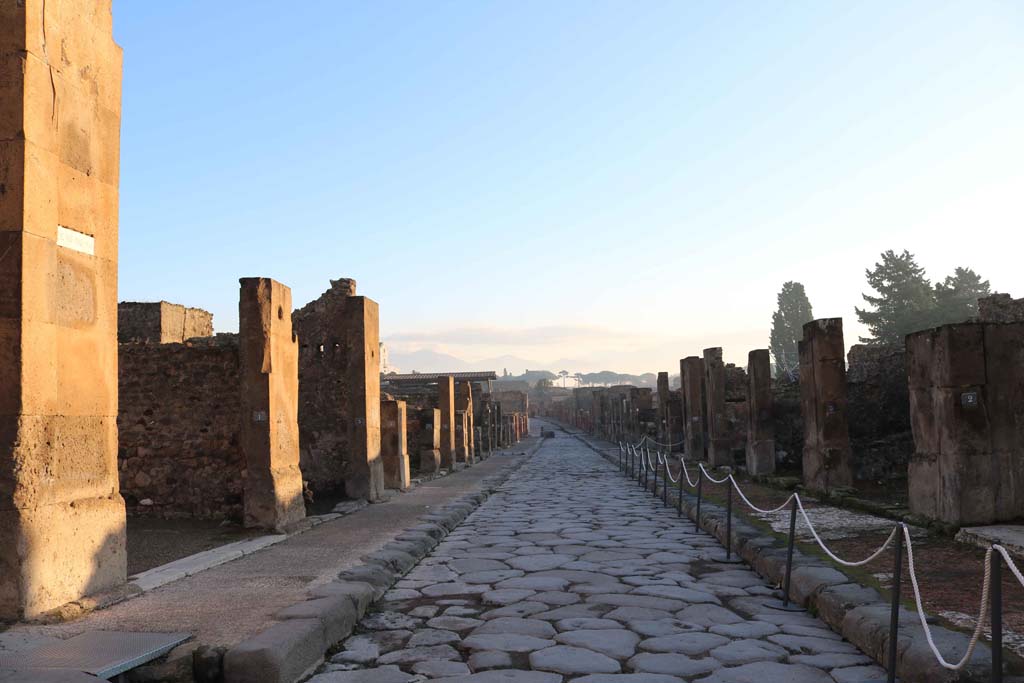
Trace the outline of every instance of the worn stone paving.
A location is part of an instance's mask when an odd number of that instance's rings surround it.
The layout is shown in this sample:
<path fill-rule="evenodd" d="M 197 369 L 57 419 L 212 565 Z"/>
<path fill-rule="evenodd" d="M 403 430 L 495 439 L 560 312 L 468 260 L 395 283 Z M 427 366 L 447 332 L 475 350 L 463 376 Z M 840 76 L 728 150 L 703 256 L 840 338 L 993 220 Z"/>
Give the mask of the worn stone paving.
<path fill-rule="evenodd" d="M 724 552 L 717 541 L 695 529 L 574 438 L 562 435 L 546 441 L 540 451 L 386 595 L 311 681 L 315 683 L 390 683 L 439 678 L 450 681 L 552 683 L 570 680 L 586 683 L 676 683 L 687 681 L 714 683 L 852 683 L 885 677 L 882 669 L 811 615 L 772 610 L 763 605 L 777 593 L 744 565 L 718 563 Z"/>

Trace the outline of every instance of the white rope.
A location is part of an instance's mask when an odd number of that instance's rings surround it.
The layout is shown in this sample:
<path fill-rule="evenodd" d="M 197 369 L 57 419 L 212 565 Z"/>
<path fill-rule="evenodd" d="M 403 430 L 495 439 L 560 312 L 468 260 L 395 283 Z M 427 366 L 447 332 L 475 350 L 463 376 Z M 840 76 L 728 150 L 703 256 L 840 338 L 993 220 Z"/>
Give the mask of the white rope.
<path fill-rule="evenodd" d="M 863 560 L 855 562 L 844 560 L 831 552 L 821 539 L 814 528 L 799 496 L 800 495 L 796 495 L 796 500 L 800 511 L 814 539 L 826 554 L 832 559 L 842 565 L 852 567 L 861 566 L 870 562 L 880 555 L 888 546 L 895 537 L 900 525 L 896 524 L 885 542 L 871 555 Z"/>
<path fill-rule="evenodd" d="M 789 506 L 796 493 L 791 494 L 782 504 L 775 508 L 771 509 L 763 509 L 758 507 L 751 502 L 743 492 L 735 478 L 730 473 L 729 477 L 735 489 L 741 498 L 749 507 L 757 512 L 764 514 L 771 514 L 782 510 Z"/>
<path fill-rule="evenodd" d="M 731 475 L 728 475 L 724 478 L 720 480 L 717 480 L 712 477 L 711 476 L 704 467 L 702 462 L 698 464 L 700 469 L 710 482 L 717 484 L 721 484 L 726 482 L 730 480 Z"/>
<path fill-rule="evenodd" d="M 1014 562 L 1006 548 L 997 544 L 992 546 L 992 548 L 1000 553 L 1006 562 L 1010 570 L 1020 583 L 1024 586 L 1024 576 L 1020 570 Z"/>
<path fill-rule="evenodd" d="M 648 436 L 643 437 L 648 441 L 658 446 L 666 447 L 670 449 L 676 446 L 683 444 L 685 440 L 681 440 L 677 442 L 667 444 L 659 442 L 649 438 Z"/>
<path fill-rule="evenodd" d="M 954 665 L 946 661 L 936 647 L 925 615 L 915 570 L 912 544 L 909 529 L 902 524 L 905 539 L 910 577 L 917 607 L 917 612 L 929 646 L 940 665 L 947 669 L 956 671 L 964 667 L 971 657 L 983 630 L 984 623 L 987 616 L 991 574 L 991 548 L 986 552 L 981 601 L 977 623 L 963 658 Z"/>
<path fill-rule="evenodd" d="M 682 473 L 686 476 L 687 482 L 690 487 L 693 488 L 697 487 L 698 482 L 691 479 L 685 464 L 684 458 L 680 455 L 679 461 Z"/>

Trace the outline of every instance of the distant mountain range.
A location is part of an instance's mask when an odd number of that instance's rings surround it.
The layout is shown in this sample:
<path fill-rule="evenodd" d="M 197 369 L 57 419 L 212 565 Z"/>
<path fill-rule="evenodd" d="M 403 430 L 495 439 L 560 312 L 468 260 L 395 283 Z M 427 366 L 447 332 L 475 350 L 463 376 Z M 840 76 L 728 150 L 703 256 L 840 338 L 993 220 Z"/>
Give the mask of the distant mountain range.
<path fill-rule="evenodd" d="M 466 361 L 451 355 L 426 349 L 422 349 L 410 352 L 390 351 L 389 357 L 391 365 L 403 373 L 419 372 L 423 373 L 481 371 L 493 370 L 501 378 L 527 381 L 534 385 L 540 379 L 551 379 L 556 386 L 563 384 L 557 373 L 563 369 L 570 373 L 565 382 L 567 387 L 576 386 L 574 376 L 580 367 L 587 367 L 587 363 L 571 359 L 560 359 L 552 363 L 542 363 L 510 355 L 506 355 L 475 361 Z M 636 375 L 606 371 L 582 373 L 583 385 L 599 385 L 632 384 L 638 386 L 656 386 L 657 377 L 655 373 Z"/>

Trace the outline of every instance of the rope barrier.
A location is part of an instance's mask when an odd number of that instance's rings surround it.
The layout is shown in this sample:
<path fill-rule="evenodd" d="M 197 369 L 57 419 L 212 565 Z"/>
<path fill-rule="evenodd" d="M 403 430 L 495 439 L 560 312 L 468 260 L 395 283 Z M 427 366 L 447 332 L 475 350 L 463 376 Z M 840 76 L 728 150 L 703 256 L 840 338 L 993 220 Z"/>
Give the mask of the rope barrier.
<path fill-rule="evenodd" d="M 936 647 L 928 624 L 926 619 L 915 569 L 910 533 L 906 526 L 902 524 L 906 548 L 910 576 L 916 603 L 917 612 L 929 646 L 940 665 L 947 669 L 957 671 L 964 667 L 971 657 L 981 635 L 988 610 L 989 595 L 991 580 L 991 547 L 986 553 L 981 602 L 977 624 L 969 642 L 967 649 L 962 659 L 954 665 L 946 661 Z"/>
<path fill-rule="evenodd" d="M 904 523 L 896 524 L 882 545 L 869 556 L 859 561 L 849 561 L 839 557 L 829 549 L 816 530 L 798 493 L 794 492 L 781 504 L 775 508 L 765 509 L 755 505 L 743 491 L 732 473 L 720 479 L 713 478 L 702 463 L 698 463 L 699 473 L 697 483 L 691 479 L 683 457 L 679 457 L 680 475 L 674 478 L 668 465 L 669 454 L 663 455 L 660 449 L 655 452 L 656 466 L 649 447 L 645 450 L 639 447 L 648 441 L 660 446 L 667 446 L 645 436 L 635 447 L 627 443 L 627 450 L 632 446 L 634 454 L 640 455 L 640 467 L 644 472 L 651 470 L 656 472 L 659 466 L 664 465 L 667 479 L 675 485 L 684 475 L 690 487 L 697 487 L 701 474 L 714 484 L 727 483 L 736 490 L 743 502 L 751 509 L 762 514 L 772 514 L 782 511 L 794 501 L 814 540 L 829 558 L 841 565 L 849 567 L 863 566 L 878 558 L 894 541 L 901 529 L 906 550 L 911 584 L 914 594 L 916 610 L 929 647 L 939 664 L 948 670 L 957 671 L 963 668 L 971 658 L 983 633 L 991 602 L 993 553 L 997 551 L 1019 583 L 1024 587 L 1024 573 L 1018 567 L 1005 547 L 994 543 L 986 552 L 980 604 L 977 622 L 963 657 L 956 663 L 948 662 L 942 655 L 935 644 L 926 616 L 917 575 L 910 531 Z"/>

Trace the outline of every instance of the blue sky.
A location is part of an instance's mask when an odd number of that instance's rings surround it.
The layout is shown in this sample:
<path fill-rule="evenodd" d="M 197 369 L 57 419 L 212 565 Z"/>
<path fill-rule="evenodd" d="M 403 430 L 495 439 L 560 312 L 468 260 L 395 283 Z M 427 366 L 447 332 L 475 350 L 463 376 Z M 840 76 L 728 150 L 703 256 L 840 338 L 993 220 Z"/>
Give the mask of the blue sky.
<path fill-rule="evenodd" d="M 743 362 L 749 349 L 766 346 L 776 292 L 785 279 L 804 282 L 818 316 L 844 316 L 849 344 L 860 332 L 852 311 L 865 287 L 863 272 L 883 250 L 909 248 L 936 279 L 966 264 L 990 279 L 994 289 L 1024 296 L 1019 264 L 1024 240 L 1024 5 L 1017 2 L 516 2 L 114 1 L 115 37 L 124 49 L 121 198 L 120 298 L 128 300 L 165 299 L 212 310 L 219 331 L 236 329 L 238 277 L 268 275 L 291 286 L 296 307 L 318 296 L 336 276 L 356 277 L 360 291 L 381 304 L 381 333 L 396 355 L 427 348 L 473 361 L 507 355 L 574 370 L 678 371 L 678 358 L 723 345 L 727 360 Z"/>

